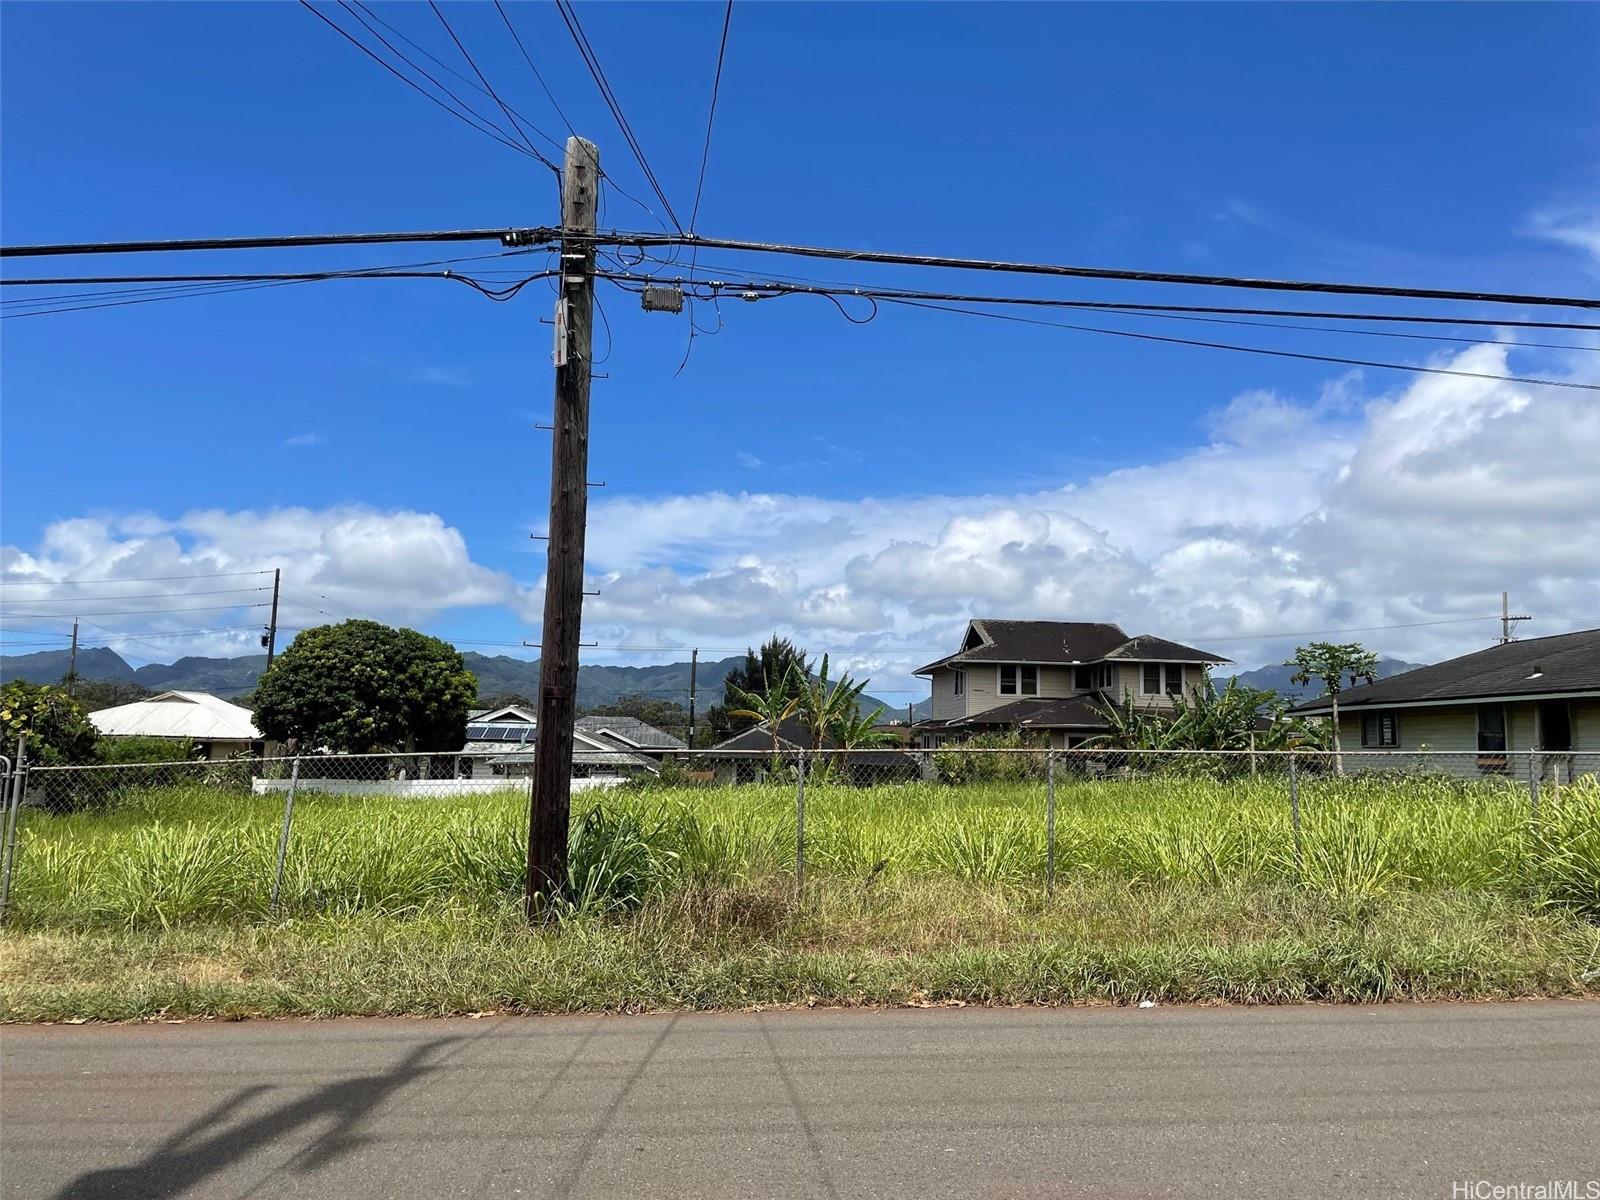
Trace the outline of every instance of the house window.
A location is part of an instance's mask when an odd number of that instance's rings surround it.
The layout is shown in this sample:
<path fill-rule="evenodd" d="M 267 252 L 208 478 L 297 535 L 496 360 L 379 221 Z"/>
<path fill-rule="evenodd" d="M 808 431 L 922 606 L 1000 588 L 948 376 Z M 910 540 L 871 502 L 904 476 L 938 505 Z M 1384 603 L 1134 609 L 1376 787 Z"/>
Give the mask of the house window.
<path fill-rule="evenodd" d="M 1074 668 L 1074 686 L 1076 690 L 1085 691 L 1099 689 L 1109 689 L 1112 685 L 1112 668 L 1110 664 L 1095 664 L 1093 665 L 1079 665 Z"/>
<path fill-rule="evenodd" d="M 1183 665 L 1177 664 L 1145 663 L 1142 668 L 1141 677 L 1141 693 L 1146 696 L 1171 695 L 1181 694 L 1184 688 L 1183 677 Z"/>
<path fill-rule="evenodd" d="M 953 670 L 953 693 L 957 696 L 962 696 L 965 692 L 965 674 L 964 670 Z"/>
<path fill-rule="evenodd" d="M 1495 704 L 1486 704 L 1477 706 L 1477 739 L 1479 753 L 1502 754 L 1506 751 L 1506 735 L 1504 710 L 1502 706 Z"/>
<path fill-rule="evenodd" d="M 1363 747 L 1382 748 L 1393 748 L 1399 746 L 1397 714 L 1391 711 L 1363 713 L 1361 717 L 1361 743 Z"/>
<path fill-rule="evenodd" d="M 999 666 L 998 694 L 1010 696 L 1038 696 L 1038 667 L 1034 665 L 1008 665 Z"/>

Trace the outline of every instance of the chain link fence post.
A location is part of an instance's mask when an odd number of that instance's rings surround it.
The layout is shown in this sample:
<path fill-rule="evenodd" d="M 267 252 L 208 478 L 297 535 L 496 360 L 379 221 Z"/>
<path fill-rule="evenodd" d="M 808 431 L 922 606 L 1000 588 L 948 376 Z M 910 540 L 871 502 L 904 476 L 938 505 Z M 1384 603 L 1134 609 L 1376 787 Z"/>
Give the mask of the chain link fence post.
<path fill-rule="evenodd" d="M 1292 750 L 1288 753 L 1288 769 L 1291 815 L 1295 853 L 1295 864 L 1297 876 L 1303 872 L 1304 867 L 1303 856 L 1303 841 L 1301 824 L 1299 782 L 1296 753 Z"/>
<path fill-rule="evenodd" d="M 796 870 L 797 892 L 803 893 L 805 882 L 805 798 L 806 756 L 804 751 L 799 751 L 797 759 L 796 788 Z"/>
<path fill-rule="evenodd" d="M 1540 801 L 1540 777 L 1542 766 L 1539 754 L 1530 751 L 1528 758 L 1530 820 L 1533 825 L 1537 825 L 1539 819 Z"/>
<path fill-rule="evenodd" d="M 285 866 L 285 859 L 290 837 L 293 811 L 301 764 L 301 759 L 297 755 L 292 761 L 290 778 L 285 803 L 282 827 L 277 849 L 275 873 L 270 902 L 269 915 L 276 917 L 278 911 L 281 888 Z"/>
<path fill-rule="evenodd" d="M 4 759 L 6 769 L 3 776 L 6 784 L 3 794 L 5 809 L 3 836 L 3 863 L 0 867 L 0 925 L 5 922 L 9 904 L 9 895 L 15 852 L 15 831 L 25 777 L 25 735 L 19 735 L 16 760 Z"/>
<path fill-rule="evenodd" d="M 1046 894 L 1053 893 L 1055 878 L 1056 833 L 1056 755 L 1054 749 L 1047 752 L 1046 765 Z"/>

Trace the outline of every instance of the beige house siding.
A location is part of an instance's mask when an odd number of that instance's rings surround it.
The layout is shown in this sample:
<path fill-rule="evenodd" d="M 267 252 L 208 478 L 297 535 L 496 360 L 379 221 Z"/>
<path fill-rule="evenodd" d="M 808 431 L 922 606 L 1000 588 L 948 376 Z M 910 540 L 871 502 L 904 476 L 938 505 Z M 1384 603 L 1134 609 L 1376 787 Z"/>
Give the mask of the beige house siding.
<path fill-rule="evenodd" d="M 956 695 L 954 688 L 956 671 L 946 668 L 932 672 L 932 706 L 931 715 L 933 720 L 952 720 L 966 715 L 967 711 L 966 697 Z"/>
<path fill-rule="evenodd" d="M 1574 751 L 1589 754 L 1600 754 L 1600 700 L 1572 701 L 1570 706 L 1572 726 Z"/>
<path fill-rule="evenodd" d="M 1505 702 L 1508 756 L 1503 770 L 1494 770 L 1492 756 L 1480 756 L 1477 751 L 1477 704 L 1416 708 L 1397 707 L 1391 710 L 1399 720 L 1399 752 L 1429 750 L 1441 753 L 1426 764 L 1429 770 L 1475 778 L 1493 774 L 1526 780 L 1530 770 L 1529 751 L 1541 751 L 1536 701 Z M 1536 760 L 1539 775 L 1547 780 L 1600 771 L 1600 701 L 1570 701 L 1573 753 L 1545 752 Z M 1341 713 L 1340 728 L 1343 750 L 1360 751 L 1360 716 Z M 1376 754 L 1353 754 L 1345 759 L 1346 770 L 1381 769 L 1391 765 Z M 1405 762 L 1406 767 L 1423 767 L 1418 759 Z"/>

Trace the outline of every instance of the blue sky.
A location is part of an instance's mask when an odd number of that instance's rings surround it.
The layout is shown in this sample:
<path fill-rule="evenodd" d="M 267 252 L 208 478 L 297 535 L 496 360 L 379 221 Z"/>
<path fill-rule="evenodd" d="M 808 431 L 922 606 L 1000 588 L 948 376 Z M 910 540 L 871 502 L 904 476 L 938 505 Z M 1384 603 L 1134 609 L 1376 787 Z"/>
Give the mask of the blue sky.
<path fill-rule="evenodd" d="M 1555 633 L 1600 613 L 1594 578 L 1533 549 L 1577 539 L 1594 496 L 1562 465 L 1536 495 L 1480 513 L 1465 500 L 1489 485 L 1522 487 L 1542 448 L 1584 453 L 1593 419 L 1547 389 L 1417 390 L 1407 377 L 893 309 L 857 328 L 820 299 L 723 304 L 723 331 L 698 340 L 682 374 L 685 324 L 602 287 L 613 343 L 594 390 L 592 477 L 599 479 L 590 562 L 605 592 L 585 626 L 606 645 L 738 645 L 778 625 L 896 684 L 969 614 L 1107 618 L 1172 636 L 1223 635 L 1242 662 L 1281 654 L 1272 632 L 1463 619 L 1366 639 L 1395 654 L 1429 658 L 1479 644 L 1507 586 Z M 1600 283 L 1600 103 L 1592 84 L 1600 11 L 1586 5 L 781 5 L 737 3 L 699 224 L 704 234 L 1038 261 L 1583 295 Z M 530 424 L 549 410 L 549 290 L 539 283 L 504 305 L 442 281 L 315 284 L 4 322 L 1 538 L 13 612 L 50 596 L 135 594 L 131 587 L 65 588 L 62 581 L 283 565 L 301 590 L 295 623 L 317 619 L 308 597 L 484 643 L 534 636 L 549 445 Z M 551 174 L 433 108 L 293 3 L 242 5 L 6 5 L 3 16 L 3 232 L 6 243 L 539 224 L 557 219 Z M 583 22 L 675 209 L 687 216 L 695 188 L 721 5 L 581 5 Z M 1488 371 L 1592 378 L 1592 355 L 1109 319 L 1120 327 L 1415 364 L 1484 353 Z M 791 273 L 843 280 L 1065 296 L 1240 303 L 1237 294 L 987 278 L 705 252 L 719 278 Z M 628 193 L 648 194 L 551 4 L 514 4 L 511 14 L 562 107 Z M 495 250 L 404 247 L 37 261 L 38 273 L 312 269 L 402 263 Z M 449 20 L 506 99 L 552 136 L 566 133 L 489 5 L 451 4 Z M 458 69 L 467 69 L 427 6 L 376 4 L 376 12 Z M 254 614 L 103 619 L 133 634 L 254 622 Z M 604 222 L 653 229 L 650 216 L 612 190 Z M 239 631 L 159 643 L 209 653 L 249 643 Z M 1488 527 L 1515 550 L 1462 553 Z M 599 651 L 595 661 L 650 662 L 682 655 Z M 156 656 L 150 641 L 118 644 L 132 659 Z"/>

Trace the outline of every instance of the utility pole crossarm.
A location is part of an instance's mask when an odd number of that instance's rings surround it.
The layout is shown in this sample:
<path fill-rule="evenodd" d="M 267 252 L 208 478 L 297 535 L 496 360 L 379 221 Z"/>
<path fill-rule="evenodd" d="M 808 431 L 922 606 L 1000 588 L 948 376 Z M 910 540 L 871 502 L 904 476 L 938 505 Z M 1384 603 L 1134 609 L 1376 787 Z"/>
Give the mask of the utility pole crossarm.
<path fill-rule="evenodd" d="M 566 888 L 572 765 L 581 620 L 588 478 L 588 436 L 595 257 L 593 240 L 599 189 L 598 151 L 592 143 L 574 136 L 566 142 L 557 348 L 549 528 L 534 769 L 531 787 L 526 898 L 529 921 L 541 919 L 548 901 Z"/>

